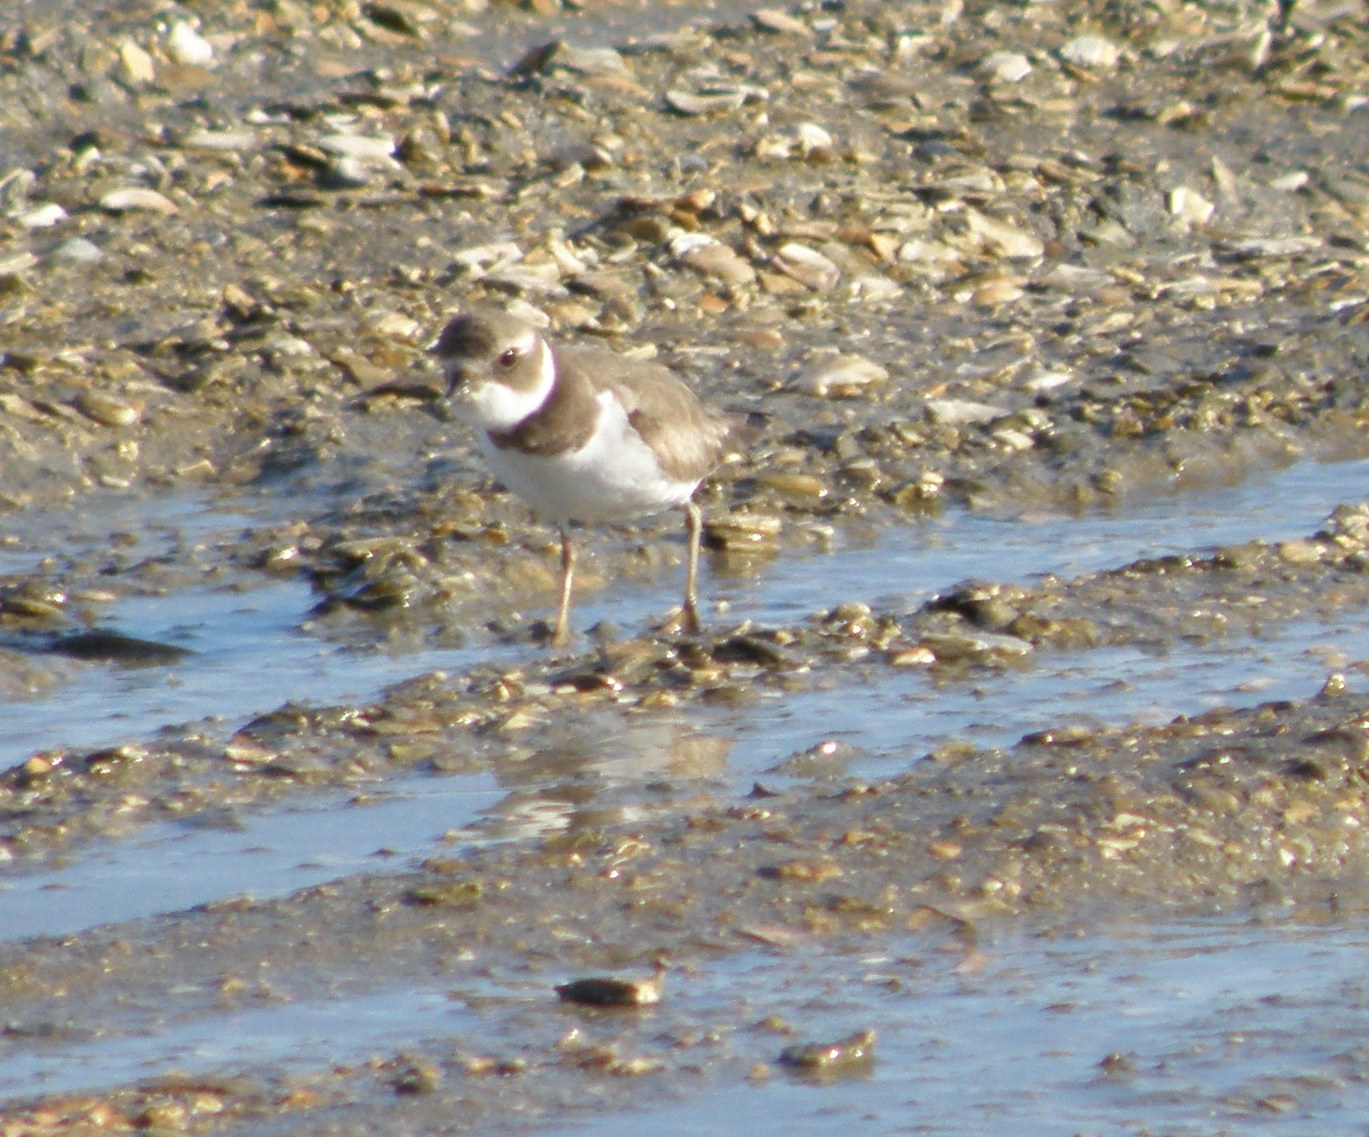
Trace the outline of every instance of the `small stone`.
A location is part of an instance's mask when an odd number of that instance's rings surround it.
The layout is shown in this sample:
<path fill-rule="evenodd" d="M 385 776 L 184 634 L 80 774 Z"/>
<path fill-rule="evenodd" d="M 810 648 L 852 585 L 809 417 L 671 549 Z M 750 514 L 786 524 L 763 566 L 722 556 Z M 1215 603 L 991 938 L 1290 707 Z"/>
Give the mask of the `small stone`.
<path fill-rule="evenodd" d="M 732 286 L 743 286 L 753 283 L 756 278 L 756 271 L 750 263 L 726 244 L 706 237 L 703 241 L 693 242 L 681 252 L 675 252 L 682 262 L 702 275 L 712 277 Z M 676 251 L 676 246 L 672 242 L 672 251 Z M 688 234 L 692 238 L 698 234 Z"/>
<path fill-rule="evenodd" d="M 1311 183 L 1311 177 L 1307 170 L 1300 169 L 1274 179 L 1269 183 L 1271 188 L 1286 193 L 1293 193 L 1304 189 Z"/>
<path fill-rule="evenodd" d="M 840 269 L 831 259 L 808 246 L 795 242 L 788 242 L 781 247 L 772 259 L 772 263 L 780 272 L 815 292 L 829 292 L 836 286 L 841 274 Z"/>
<path fill-rule="evenodd" d="M 0 209 L 7 213 L 13 213 L 22 209 L 28 202 L 29 196 L 38 179 L 32 170 L 22 167 L 16 167 L 0 176 Z"/>
<path fill-rule="evenodd" d="M 53 202 L 47 202 L 35 206 L 17 215 L 15 219 L 20 226 L 29 229 L 52 227 L 68 217 L 67 212 L 59 205 Z"/>
<path fill-rule="evenodd" d="M 820 883 L 841 877 L 843 873 L 839 865 L 832 861 L 823 859 L 808 860 L 795 858 L 764 867 L 759 870 L 760 875 L 769 879 L 807 883 Z"/>
<path fill-rule="evenodd" d="M 735 110 L 748 102 L 768 100 L 769 94 L 764 88 L 735 82 L 711 70 L 701 68 L 682 76 L 683 84 L 668 91 L 665 96 L 667 106 L 679 113 L 692 116 Z"/>
<path fill-rule="evenodd" d="M 99 391 L 90 390 L 80 393 L 75 402 L 76 408 L 93 421 L 106 426 L 124 426 L 136 424 L 140 418 L 139 408 L 115 396 Z"/>
<path fill-rule="evenodd" d="M 393 1080 L 392 1085 L 395 1093 L 405 1095 L 423 1095 L 433 1093 L 441 1086 L 442 1072 L 439 1067 L 431 1063 L 420 1061 L 409 1065 L 399 1072 Z"/>
<path fill-rule="evenodd" d="M 744 104 L 745 97 L 739 88 L 702 94 L 681 90 L 670 90 L 665 97 L 668 106 L 679 113 L 691 116 L 695 116 L 728 110 L 735 110 Z"/>
<path fill-rule="evenodd" d="M 616 50 L 610 47 L 579 47 L 569 44 L 560 44 L 548 62 L 548 67 L 561 67 L 579 74 L 605 76 L 624 76 L 630 73 L 623 56 Z"/>
<path fill-rule="evenodd" d="M 1074 381 L 1074 375 L 1067 370 L 1047 368 L 1037 364 L 1031 368 L 1020 382 L 1024 390 L 1037 394 L 1046 392 L 1068 384 Z"/>
<path fill-rule="evenodd" d="M 963 854 L 964 848 L 960 842 L 944 838 L 931 841 L 928 846 L 928 851 L 930 855 L 938 859 L 947 860 L 957 859 Z"/>
<path fill-rule="evenodd" d="M 824 1043 L 807 1043 L 786 1047 L 778 1057 L 781 1064 L 806 1073 L 831 1077 L 867 1067 L 872 1060 L 876 1035 L 873 1030 L 867 1029 L 835 1041 Z"/>
<path fill-rule="evenodd" d="M 555 989 L 561 1001 L 596 1007 L 633 1007 L 657 1004 L 661 1001 L 666 964 L 657 960 L 651 978 L 623 979 L 608 977 L 589 977 L 558 985 Z"/>
<path fill-rule="evenodd" d="M 80 264 L 93 264 L 103 259 L 105 254 L 96 244 L 84 237 L 73 237 L 54 248 L 50 255 L 52 259 Z"/>
<path fill-rule="evenodd" d="M 1287 563 L 1301 565 L 1314 564 L 1320 562 L 1325 557 L 1325 549 L 1320 543 L 1304 539 L 1294 539 L 1281 542 L 1277 545 L 1277 551 L 1280 558 Z"/>
<path fill-rule="evenodd" d="M 386 165 L 393 165 L 396 145 L 393 139 L 388 137 L 374 137 L 348 133 L 335 133 L 319 139 L 317 144 L 320 149 L 329 154 L 375 164 Z"/>
<path fill-rule="evenodd" d="M 759 9 L 750 16 L 757 27 L 770 32 L 798 35 L 810 34 L 808 26 L 789 13 L 781 9 Z"/>
<path fill-rule="evenodd" d="M 357 157 L 343 156 L 333 161 L 319 174 L 318 183 L 322 188 L 339 190 L 363 188 L 373 180 L 374 174 L 370 165 Z"/>
<path fill-rule="evenodd" d="M 1001 417 L 1005 414 L 1003 408 L 988 404 L 966 400 L 945 398 L 947 399 L 929 399 L 923 404 L 929 418 L 938 423 L 955 426 L 982 424 Z"/>
<path fill-rule="evenodd" d="M 9 253 L 0 253 L 0 279 L 4 279 L 16 277 L 36 264 L 39 260 L 35 255 L 25 250 Z"/>
<path fill-rule="evenodd" d="M 141 85 L 153 83 L 156 75 L 154 62 L 149 53 L 132 40 L 125 40 L 120 44 L 119 55 L 125 78 L 135 84 Z"/>
<path fill-rule="evenodd" d="M 175 62 L 183 66 L 208 67 L 214 62 L 214 49 L 211 43 L 206 39 L 187 21 L 178 21 L 173 26 L 167 38 L 166 49 L 168 56 Z"/>
<path fill-rule="evenodd" d="M 1031 73 L 1033 68 L 1026 56 L 1020 52 L 1000 51 L 992 54 L 981 62 L 979 70 L 986 78 L 1005 83 L 1018 83 Z"/>
<path fill-rule="evenodd" d="M 995 306 L 1014 303 L 1022 298 L 1025 293 L 1024 280 L 1011 276 L 989 278 L 982 281 L 969 291 L 968 298 L 978 305 L 987 306 Z"/>
<path fill-rule="evenodd" d="M 773 515 L 744 512 L 739 512 L 716 516 L 711 516 L 705 521 L 704 534 L 708 548 L 723 550 L 733 553 L 742 552 L 772 554 L 776 551 L 782 527 L 781 519 Z"/>
<path fill-rule="evenodd" d="M 1202 225 L 1208 222 L 1215 211 L 1215 205 L 1196 191 L 1184 186 L 1179 186 L 1169 192 L 1168 199 L 1168 210 L 1175 218 L 1188 225 Z"/>
<path fill-rule="evenodd" d="M 252 150 L 256 145 L 257 139 L 255 133 L 249 130 L 221 129 L 196 129 L 186 133 L 178 142 L 182 148 L 219 151 Z"/>
<path fill-rule="evenodd" d="M 171 214 L 178 211 L 177 205 L 158 191 L 145 187 L 125 187 L 109 191 L 100 197 L 99 206 L 110 213 L 149 212 Z"/>
<path fill-rule="evenodd" d="M 860 355 L 844 354 L 819 360 L 807 368 L 794 380 L 793 387 L 806 394 L 824 398 L 848 398 L 863 394 L 887 381 L 889 374 L 887 368 Z"/>
<path fill-rule="evenodd" d="M 815 123 L 803 121 L 795 129 L 794 135 L 798 153 L 805 158 L 823 157 L 830 158 L 835 151 L 835 142 L 832 136 L 827 130 Z"/>
<path fill-rule="evenodd" d="M 937 662 L 937 656 L 929 647 L 920 644 L 906 649 L 901 649 L 890 654 L 887 661 L 891 666 L 909 668 L 929 668 Z"/>
<path fill-rule="evenodd" d="M 1036 259 L 1042 256 L 1045 249 L 1044 242 L 1033 233 L 974 210 L 967 210 L 965 217 L 969 230 L 987 250 L 1010 259 Z"/>
<path fill-rule="evenodd" d="M 1103 36 L 1095 34 L 1085 34 L 1072 39 L 1060 49 L 1060 57 L 1065 61 L 1076 66 L 1091 70 L 1109 70 L 1116 66 L 1121 54 L 1120 48 L 1112 41 Z"/>
<path fill-rule="evenodd" d="M 830 490 L 822 479 L 813 475 L 780 470 L 760 472 L 757 476 L 757 484 L 771 490 L 790 503 L 799 504 L 811 504 L 829 497 Z"/>

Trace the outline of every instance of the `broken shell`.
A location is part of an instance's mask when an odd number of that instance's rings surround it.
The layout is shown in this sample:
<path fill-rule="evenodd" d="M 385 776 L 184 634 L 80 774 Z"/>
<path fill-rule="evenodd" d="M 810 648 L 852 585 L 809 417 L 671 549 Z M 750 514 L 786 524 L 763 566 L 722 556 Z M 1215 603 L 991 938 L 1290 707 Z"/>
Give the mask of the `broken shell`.
<path fill-rule="evenodd" d="M 817 361 L 798 375 L 793 384 L 795 389 L 809 395 L 826 398 L 846 398 L 861 394 L 886 382 L 889 375 L 887 368 L 862 356 L 845 354 Z"/>
<path fill-rule="evenodd" d="M 1192 225 L 1202 225 L 1207 223 L 1215 211 L 1215 205 L 1196 191 L 1184 186 L 1178 186 L 1169 193 L 1168 200 L 1168 211 L 1179 221 Z"/>
<path fill-rule="evenodd" d="M 1120 58 L 1121 50 L 1115 43 L 1103 36 L 1095 34 L 1085 34 L 1071 40 L 1061 47 L 1059 54 L 1064 61 L 1079 67 L 1094 70 L 1108 70 L 1114 67 Z"/>
<path fill-rule="evenodd" d="M 691 85 L 674 88 L 666 93 L 665 100 L 669 107 L 679 113 L 693 116 L 738 109 L 748 101 L 765 100 L 770 96 L 765 89 L 751 85 L 735 83 L 710 72 L 696 72 L 685 76 L 685 81 Z"/>
<path fill-rule="evenodd" d="M 683 263 L 703 275 L 713 277 L 728 285 L 742 286 L 755 282 L 756 272 L 749 262 L 728 246 L 718 241 L 707 238 L 701 241 L 689 242 L 689 246 L 681 251 L 672 242 L 672 249 Z"/>
<path fill-rule="evenodd" d="M 1033 68 L 1026 56 L 1020 52 L 1000 51 L 992 54 L 981 62 L 979 70 L 986 78 L 1007 83 L 1018 83 L 1032 72 Z"/>
<path fill-rule="evenodd" d="M 75 400 L 76 408 L 93 421 L 106 426 L 126 426 L 136 424 L 141 418 L 139 408 L 115 396 L 98 391 L 90 390 L 81 393 Z"/>
<path fill-rule="evenodd" d="M 841 274 L 839 267 L 829 258 L 808 246 L 795 242 L 788 242 L 780 248 L 773 258 L 773 265 L 783 273 L 815 292 L 829 292 L 836 286 Z"/>
<path fill-rule="evenodd" d="M 167 38 L 166 49 L 168 56 L 175 62 L 184 66 L 209 67 L 214 61 L 214 49 L 211 43 L 186 21 L 178 21 L 172 28 Z"/>
<path fill-rule="evenodd" d="M 100 208 L 112 213 L 141 212 L 155 212 L 165 214 L 171 214 L 178 211 L 178 206 L 159 192 L 146 187 L 126 187 L 108 191 L 99 200 Z"/>

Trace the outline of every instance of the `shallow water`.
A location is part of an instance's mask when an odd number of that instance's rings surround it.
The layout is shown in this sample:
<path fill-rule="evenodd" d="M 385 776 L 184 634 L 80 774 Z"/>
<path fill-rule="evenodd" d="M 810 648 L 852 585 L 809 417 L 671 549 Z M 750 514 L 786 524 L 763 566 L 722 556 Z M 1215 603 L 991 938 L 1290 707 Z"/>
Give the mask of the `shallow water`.
<path fill-rule="evenodd" d="M 757 1086 L 738 1079 L 678 1103 L 546 1128 L 545 1135 L 715 1134 L 720 1127 L 757 1136 L 850 1130 L 885 1133 L 1058 1135 L 1067 1133 L 1266 1134 L 1361 1134 L 1369 1092 L 1362 1074 L 1369 1010 L 1361 968 L 1369 937 L 1359 928 L 1220 926 L 1118 929 L 1066 940 L 1017 939 L 991 945 L 978 966 L 951 968 L 908 944 L 909 953 L 853 960 L 829 957 L 785 972 L 787 986 L 817 992 L 791 1020 L 804 1038 L 829 1039 L 872 1025 L 879 1035 L 869 1073 L 838 1081 L 814 1082 L 780 1074 Z M 774 991 L 774 964 L 752 959 L 729 981 L 751 992 Z M 757 995 L 757 1018 L 767 1008 Z"/>
<path fill-rule="evenodd" d="M 744 989 L 759 1020 L 772 1011 L 792 1018 L 795 994 L 805 991 L 799 1031 L 821 1039 L 873 1024 L 881 1032 L 877 1061 L 867 1077 L 815 1086 L 779 1074 L 763 1085 L 712 1082 L 682 1092 L 681 1103 L 550 1128 L 553 1133 L 716 1132 L 717 1119 L 754 1134 L 872 1124 L 882 1132 L 1133 1132 L 1160 1125 L 1166 1133 L 1303 1132 L 1313 1111 L 1319 1132 L 1349 1132 L 1366 1103 L 1355 1059 L 1369 1007 L 1357 980 L 1367 937 L 1350 928 L 1263 928 L 1224 923 L 1200 928 L 1123 929 L 1079 940 L 1013 939 L 992 948 L 977 971 L 901 954 L 861 959 L 802 953 L 729 959 L 682 984 L 683 999 L 725 999 Z M 1336 629 L 1316 620 L 1279 625 L 1260 638 L 1153 652 L 1127 647 L 1033 659 L 1031 665 L 937 685 L 918 670 L 759 700 L 741 710 L 711 707 L 637 723 L 586 721 L 559 754 L 473 777 L 416 774 L 388 781 L 356 801 L 355 788 L 243 814 L 149 827 L 130 840 L 79 851 L 57 868 L 0 873 L 1 939 L 58 935 L 243 894 L 268 897 L 359 871 L 383 872 L 432 853 L 559 829 L 589 807 L 627 819 L 701 795 L 735 800 L 756 781 L 898 774 L 946 739 L 1004 746 L 1028 731 L 1070 720 L 1118 724 L 1314 692 L 1337 662 L 1369 658 L 1369 624 L 1348 618 Z M 1369 463 L 1301 463 L 1237 485 L 1165 498 L 1113 515 L 994 518 L 959 513 L 885 534 L 875 544 L 782 559 L 749 578 L 706 582 L 715 601 L 762 624 L 795 621 L 849 599 L 907 608 L 969 576 L 1003 580 L 1082 573 L 1169 551 L 1303 536 L 1369 477 Z M 197 587 L 113 604 L 108 626 L 190 648 L 195 653 L 173 667 L 130 669 L 79 663 L 50 695 L 6 708 L 8 761 L 56 740 L 87 746 L 149 736 L 169 722 L 210 720 L 223 734 L 284 700 L 364 699 L 392 681 L 528 647 L 439 649 L 385 654 L 355 650 L 300 630 L 313 600 L 302 585 L 282 583 L 254 589 Z M 357 1058 L 407 1039 L 490 1029 L 434 991 L 372 992 L 325 1001 L 235 1012 L 230 1032 L 220 1022 L 175 1024 L 135 1037 L 62 1037 L 14 1048 L 0 1067 L 0 1097 L 117 1083 L 186 1065 L 230 1070 L 298 1052 Z M 168 550 L 199 542 L 245 522 L 178 499 L 143 504 L 119 520 Z M 586 595 L 576 618 L 631 627 L 655 617 L 664 586 Z M 757 1061 L 772 1060 L 784 1040 L 746 1040 Z M 795 759 L 827 739 L 845 743 L 829 758 Z M 1119 1078 L 1097 1066 L 1113 1050 L 1129 1055 Z M 43 555 L 24 543 L 6 557 Z"/>
<path fill-rule="evenodd" d="M 929 950 L 926 940 L 899 940 L 877 956 L 803 949 L 733 956 L 671 978 L 671 1005 L 642 1015 L 639 1046 L 670 1035 L 676 1013 L 705 1023 L 716 1013 L 758 1025 L 724 1040 L 730 1055 L 717 1075 L 653 1089 L 637 1108 L 547 1125 L 538 1132 L 557 1135 L 714 1134 L 720 1126 L 761 1137 L 850 1126 L 865 1132 L 1053 1135 L 1063 1133 L 1274 1134 L 1360 1134 L 1369 1093 L 1363 1074 L 1369 998 L 1361 971 L 1369 936 L 1362 928 L 1337 924 L 1257 925 L 1233 920 L 1160 928 L 1116 927 L 1057 937 L 1010 935 L 962 956 Z M 531 1013 L 544 1017 L 549 988 L 482 992 L 492 1000 L 483 1012 L 441 990 L 380 990 L 353 997 L 236 1010 L 209 1022 L 169 1023 L 154 1035 L 116 1039 L 54 1038 L 0 1063 L 0 1094 L 29 1093 L 136 1080 L 187 1067 L 228 1071 L 273 1062 L 288 1071 L 300 1051 L 321 1045 L 340 1062 L 354 1062 L 401 1044 L 444 1051 L 498 1047 L 506 1021 Z M 795 1040 L 831 1040 L 868 1027 L 878 1032 L 873 1063 L 845 1078 L 815 1082 L 776 1065 L 779 1051 Z M 760 1026 L 774 1016 L 788 1023 L 789 1034 Z M 769 1067 L 765 1079 L 748 1078 L 757 1067 Z"/>
<path fill-rule="evenodd" d="M 1068 576 L 1125 563 L 1134 558 L 1234 543 L 1258 537 L 1270 541 L 1306 535 L 1337 505 L 1369 483 L 1369 461 L 1329 464 L 1308 461 L 1231 486 L 1188 495 L 1164 495 L 1122 513 L 1069 517 L 1047 513 L 1005 520 L 960 512 L 888 532 L 866 547 L 845 547 L 824 555 L 796 555 L 765 566 L 755 577 L 705 580 L 704 592 L 731 614 L 765 625 L 800 619 L 849 599 L 908 609 L 963 579 L 1024 580 L 1045 572 Z M 237 579 L 223 587 L 197 587 L 111 605 L 100 627 L 189 649 L 195 654 L 178 665 L 133 669 L 67 662 L 69 678 L 45 697 L 12 704 L 3 711 L 0 763 L 11 763 L 40 748 L 110 744 L 149 736 L 165 725 L 214 718 L 231 728 L 288 700 L 320 703 L 363 700 L 387 684 L 434 669 L 456 670 L 510 651 L 489 646 L 367 652 L 301 632 L 315 599 L 305 584 L 289 581 L 248 589 Z M 122 529 L 155 536 L 159 543 L 139 553 L 151 557 L 175 547 L 209 547 L 213 533 L 245 527 L 245 515 L 217 512 L 182 494 L 162 499 L 116 499 L 98 512 L 105 523 L 71 535 L 71 512 L 29 525 L 29 533 L 60 528 L 65 543 L 99 543 Z M 607 589 L 577 599 L 576 620 L 584 628 L 606 619 L 628 628 L 658 615 L 673 594 L 672 582 L 649 588 Z M 0 555 L 0 571 L 17 571 L 46 555 L 27 542 Z"/>
<path fill-rule="evenodd" d="M 584 723 L 551 762 L 523 761 L 497 775 L 451 776 L 417 774 L 388 781 L 356 806 L 351 790 L 232 817 L 153 826 L 125 842 L 106 844 L 57 868 L 0 875 L 1 940 L 65 934 L 98 924 L 174 910 L 242 893 L 267 898 L 366 868 L 380 868 L 457 844 L 513 839 L 568 826 L 580 810 L 611 808 L 625 817 L 704 792 L 732 799 L 759 781 L 775 787 L 791 779 L 892 776 L 941 743 L 962 738 L 981 746 L 1007 745 L 1031 731 L 1067 723 L 1159 722 L 1216 707 L 1313 694 L 1338 660 L 1369 659 L 1369 625 L 1349 621 L 1332 633 L 1319 621 L 1291 622 L 1233 650 L 1220 642 L 1159 653 L 1128 646 L 1034 660 L 1032 666 L 977 675 L 972 682 L 935 684 L 919 671 L 878 673 L 862 682 L 764 698 L 742 710 L 694 708 L 688 718 Z M 817 608 L 856 597 L 909 608 L 963 578 L 1024 579 L 1047 570 L 1069 575 L 1124 563 L 1138 555 L 1306 534 L 1340 501 L 1339 487 L 1369 481 L 1369 462 L 1328 466 L 1308 461 L 1257 481 L 1160 501 L 1126 515 L 1005 521 L 960 514 L 890 534 L 875 546 L 793 558 L 765 567 L 755 580 L 717 582 L 719 599 L 763 624 L 805 618 Z M 287 582 L 245 592 L 196 589 L 117 604 L 112 625 L 190 647 L 197 653 L 173 667 L 129 669 L 85 663 L 52 697 L 8 708 L 6 737 L 11 761 L 28 752 L 35 736 L 61 731 L 66 742 L 92 745 L 152 735 L 161 724 L 215 718 L 224 733 L 283 700 L 365 699 L 387 683 L 434 668 L 467 666 L 489 656 L 481 647 L 386 654 L 355 651 L 298 630 L 310 604 L 307 588 Z M 646 621 L 660 601 L 659 589 L 587 597 L 581 620 Z M 704 763 L 671 763 L 673 745 L 696 737 L 716 740 L 724 754 Z M 827 741 L 841 743 L 831 755 L 788 761 Z"/>

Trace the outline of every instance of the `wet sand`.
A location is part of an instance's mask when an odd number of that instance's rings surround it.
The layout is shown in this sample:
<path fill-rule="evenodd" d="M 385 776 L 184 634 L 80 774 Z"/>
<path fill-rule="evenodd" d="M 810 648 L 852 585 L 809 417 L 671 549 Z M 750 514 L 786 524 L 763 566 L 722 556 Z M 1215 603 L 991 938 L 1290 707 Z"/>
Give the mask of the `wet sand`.
<path fill-rule="evenodd" d="M 1369 589 L 1365 457 L 1364 30 L 1349 7 L 1097 10 L 862 4 L 780 10 L 423 3 L 238 5 L 197 18 L 131 2 L 99 15 L 45 4 L 0 36 L 0 448 L 0 688 L 24 716 L 0 790 L 1 904 L 20 931 L 0 942 L 4 1132 L 554 1132 L 613 1116 L 704 1128 L 721 1101 L 745 1114 L 773 1100 L 761 1133 L 807 1124 L 812 1103 L 885 1119 L 918 1078 L 968 1088 L 927 1114 L 933 1131 L 1027 1130 L 1029 1086 L 996 1099 L 978 1063 L 908 1024 L 980 982 L 972 1014 L 1004 1023 L 1003 1055 L 1042 1063 L 1037 1113 L 1108 1131 L 1332 1128 L 1363 1103 L 1347 1038 L 1360 1002 L 1345 987 L 1366 878 L 1362 613 Z M 540 646 L 555 583 L 554 535 L 486 477 L 422 350 L 454 306 L 479 298 L 540 311 L 561 335 L 658 356 L 712 400 L 766 416 L 761 439 L 710 478 L 705 635 L 662 633 L 684 552 L 673 519 L 595 534 L 571 651 Z M 1211 1020 L 1164 1016 L 1136 1053 L 1074 1044 L 1068 1077 L 1012 1039 L 1036 1034 L 1077 971 L 1126 975 L 1130 937 L 1136 972 L 1191 951 Z M 1186 1091 L 1153 1072 L 1222 1017 L 1221 959 L 1276 1006 L 1280 966 L 1305 974 L 1321 960 L 1348 1020 L 1324 1023 L 1331 988 L 1302 983 L 1263 1064 L 1205 1057 Z M 588 1010 L 561 1005 L 555 985 L 592 973 L 641 978 L 665 961 L 664 1000 L 652 1008 Z M 1181 994 L 1169 979 L 1115 992 L 1118 1016 Z M 164 905 L 151 899 L 178 864 L 191 884 Z M 804 1073 L 781 1056 L 830 1052 L 833 1065 Z"/>

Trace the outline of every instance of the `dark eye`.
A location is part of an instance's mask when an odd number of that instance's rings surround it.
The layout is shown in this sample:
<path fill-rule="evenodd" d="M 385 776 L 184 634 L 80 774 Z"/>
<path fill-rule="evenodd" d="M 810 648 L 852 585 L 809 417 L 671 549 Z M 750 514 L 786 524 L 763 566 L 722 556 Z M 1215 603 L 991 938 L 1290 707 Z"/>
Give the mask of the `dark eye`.
<path fill-rule="evenodd" d="M 503 351 L 499 356 L 497 362 L 500 367 L 506 369 L 512 368 L 518 361 L 520 354 L 517 348 L 510 347 Z"/>

